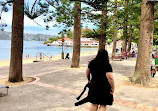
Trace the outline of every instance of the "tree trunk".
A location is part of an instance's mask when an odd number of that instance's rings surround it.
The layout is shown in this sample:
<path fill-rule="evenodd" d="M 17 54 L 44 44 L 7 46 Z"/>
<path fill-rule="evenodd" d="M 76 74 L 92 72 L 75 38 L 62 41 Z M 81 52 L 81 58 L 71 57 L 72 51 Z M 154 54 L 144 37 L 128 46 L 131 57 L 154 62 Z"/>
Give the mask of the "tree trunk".
<path fill-rule="evenodd" d="M 115 7 L 114 11 L 115 15 L 114 14 L 115 18 L 115 22 L 114 27 L 115 29 L 113 41 L 113 45 L 112 56 L 115 56 L 116 48 L 117 41 L 116 43 L 117 39 L 117 0 L 115 0 Z"/>
<path fill-rule="evenodd" d="M 122 48 L 122 52 L 126 52 L 127 44 L 127 21 L 128 17 L 127 10 L 125 7 L 125 14 L 123 26 L 123 37 Z M 129 1 L 129 0 L 125 0 L 125 4 L 127 8 Z"/>
<path fill-rule="evenodd" d="M 106 21 L 107 17 L 106 19 L 107 15 L 107 7 L 106 7 L 102 9 L 102 13 L 101 24 L 101 34 L 99 40 L 99 51 L 101 49 L 105 49 L 106 39 L 106 30 L 107 24 L 106 23 L 107 19 Z M 105 6 L 107 6 L 107 2 L 105 2 Z"/>
<path fill-rule="evenodd" d="M 18 82 L 23 81 L 22 72 L 22 64 L 23 48 L 23 36 L 24 20 L 24 0 L 16 0 L 15 2 L 14 0 L 13 7 L 13 11 L 12 28 L 12 32 L 11 49 L 11 56 L 10 63 L 9 76 L 9 80 L 7 81 L 14 82 Z"/>
<path fill-rule="evenodd" d="M 138 48 L 138 54 L 136 64 L 135 70 L 133 75 L 132 76 L 131 81 L 134 83 L 142 84 L 143 85 L 148 86 L 151 80 L 151 75 L 150 70 L 151 64 L 151 57 L 153 41 L 154 22 L 154 4 L 150 3 L 146 4 L 147 0 L 143 0 L 141 8 L 141 19 L 140 30 L 140 34 Z"/>
<path fill-rule="evenodd" d="M 122 53 L 125 52 L 126 52 L 127 44 L 127 39 L 125 37 L 122 41 Z"/>
<path fill-rule="evenodd" d="M 130 36 L 128 40 L 128 50 L 126 51 L 130 52 L 131 50 L 132 37 L 133 36 L 132 25 L 130 25 Z M 133 4 L 133 0 L 131 2 L 132 6 Z"/>
<path fill-rule="evenodd" d="M 130 27 L 130 36 L 128 40 L 128 52 L 132 51 L 131 50 L 132 37 L 132 24 Z"/>
<path fill-rule="evenodd" d="M 74 25 L 74 35 L 73 50 L 73 54 L 71 67 L 74 68 L 75 68 L 79 67 L 80 57 L 80 43 L 81 29 L 81 2 L 75 2 L 75 10 Z"/>

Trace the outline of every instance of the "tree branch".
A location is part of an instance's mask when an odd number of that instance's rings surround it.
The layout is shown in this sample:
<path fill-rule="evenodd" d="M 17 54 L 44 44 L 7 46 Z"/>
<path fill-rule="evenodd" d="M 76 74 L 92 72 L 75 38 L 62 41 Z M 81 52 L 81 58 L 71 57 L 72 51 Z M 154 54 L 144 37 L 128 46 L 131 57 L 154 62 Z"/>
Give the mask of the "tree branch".
<path fill-rule="evenodd" d="M 37 1 L 38 0 L 35 0 L 34 4 L 33 5 L 31 10 L 31 14 L 32 14 L 34 7 Z"/>
<path fill-rule="evenodd" d="M 14 1 L 15 0 L 10 0 L 6 2 L 3 2 L 5 3 L 1 5 L 4 6 L 9 3 L 13 3 Z"/>
<path fill-rule="evenodd" d="M 57 7 L 53 6 L 55 5 L 50 2 L 51 1 L 46 0 L 47 3 L 55 8 Z M 57 2 L 58 6 L 60 4 L 55 0 Z"/>
<path fill-rule="evenodd" d="M 13 3 L 14 1 L 15 0 L 10 0 L 6 2 L 1 2 L 2 8 L 2 10 L 0 12 L 0 20 L 1 18 L 2 13 L 4 6 L 5 8 L 5 5 L 9 3 Z"/>

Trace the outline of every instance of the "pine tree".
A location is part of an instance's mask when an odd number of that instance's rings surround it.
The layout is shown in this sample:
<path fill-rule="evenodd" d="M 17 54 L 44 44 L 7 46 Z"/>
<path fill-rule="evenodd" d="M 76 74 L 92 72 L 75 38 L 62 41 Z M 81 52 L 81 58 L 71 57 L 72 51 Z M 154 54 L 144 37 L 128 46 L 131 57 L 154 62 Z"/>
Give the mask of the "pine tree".
<path fill-rule="evenodd" d="M 18 82 L 23 81 L 22 72 L 22 64 L 23 48 L 23 37 L 24 21 L 24 0 L 17 0 L 13 2 L 13 15 L 12 28 L 12 32 L 11 49 L 11 57 L 10 61 L 9 76 L 9 81 L 12 82 Z"/>
<path fill-rule="evenodd" d="M 141 84 L 147 86 L 151 82 L 150 65 L 151 61 L 151 57 L 153 41 L 154 22 L 154 3 L 150 2 L 147 2 L 147 0 L 143 0 L 141 8 L 141 19 L 140 30 L 140 34 L 138 48 L 138 54 L 135 69 L 134 73 L 131 79 L 132 82 L 135 83 Z"/>

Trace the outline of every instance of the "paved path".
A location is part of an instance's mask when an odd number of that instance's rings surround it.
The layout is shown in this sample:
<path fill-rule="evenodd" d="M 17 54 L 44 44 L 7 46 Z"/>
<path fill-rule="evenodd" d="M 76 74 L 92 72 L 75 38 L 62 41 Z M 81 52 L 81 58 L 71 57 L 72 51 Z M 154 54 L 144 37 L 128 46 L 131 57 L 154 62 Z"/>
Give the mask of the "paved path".
<path fill-rule="evenodd" d="M 10 87 L 8 96 L 0 97 L 0 109 L 3 111 L 88 111 L 89 107 L 89 103 L 76 107 L 75 108 L 74 103 L 76 102 L 75 98 L 79 95 L 87 81 L 85 76 L 85 72 L 88 62 L 95 56 L 86 56 L 81 58 L 80 68 L 70 68 L 71 60 L 60 60 L 45 62 L 39 62 L 35 63 L 25 64 L 23 68 L 23 75 L 29 77 L 35 77 L 36 81 L 24 85 L 18 86 L 14 86 Z M 135 64 L 135 58 L 131 58 L 123 61 L 111 61 L 112 66 L 114 71 L 116 87 L 116 91 L 114 97 L 115 97 L 115 101 L 113 106 L 108 106 L 108 111 L 158 111 L 158 88 L 150 88 L 136 87 L 131 85 L 121 84 L 119 82 L 120 79 L 129 76 L 133 73 Z M 8 77 L 8 67 L 0 67 L 0 79 Z M 158 78 L 157 74 L 154 79 Z"/>

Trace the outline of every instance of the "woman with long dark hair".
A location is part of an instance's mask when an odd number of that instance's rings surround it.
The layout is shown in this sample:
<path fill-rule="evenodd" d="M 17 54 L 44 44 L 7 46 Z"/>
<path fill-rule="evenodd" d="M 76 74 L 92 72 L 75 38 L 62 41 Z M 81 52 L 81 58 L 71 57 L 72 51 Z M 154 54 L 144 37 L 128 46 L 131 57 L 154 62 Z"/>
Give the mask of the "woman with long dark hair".
<path fill-rule="evenodd" d="M 91 102 L 91 104 L 90 111 L 97 111 L 99 108 L 99 111 L 106 111 L 106 105 L 112 105 L 113 101 L 114 85 L 114 80 L 112 72 L 112 68 L 109 62 L 108 52 L 106 50 L 102 49 L 100 51 L 99 49 L 97 56 L 91 61 L 90 62 L 86 71 L 86 75 L 89 83 L 90 83 L 90 86 L 88 94 L 89 102 Z M 92 75 L 91 79 L 89 79 L 90 74 Z"/>

